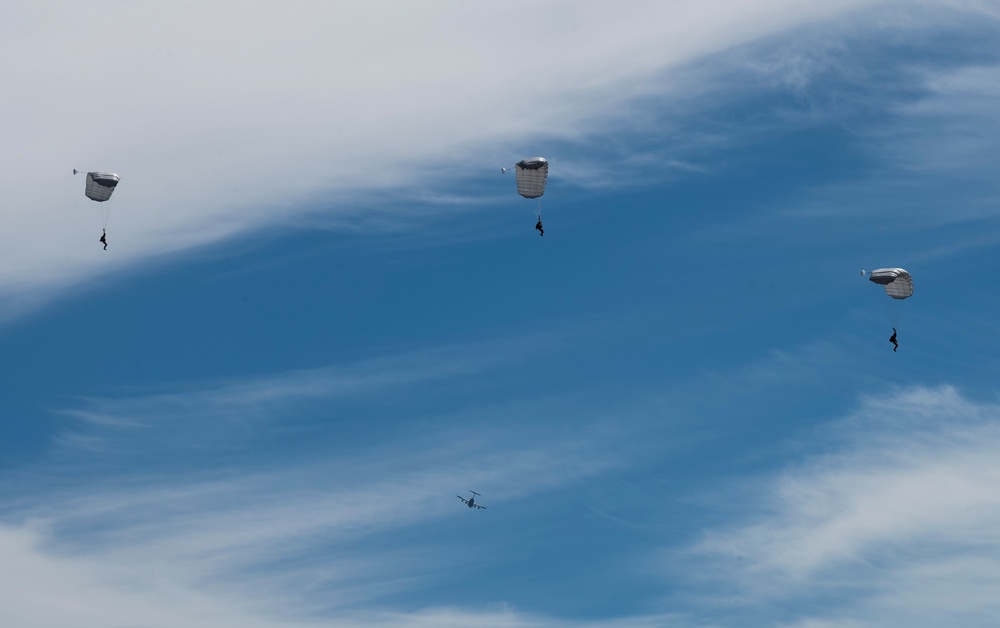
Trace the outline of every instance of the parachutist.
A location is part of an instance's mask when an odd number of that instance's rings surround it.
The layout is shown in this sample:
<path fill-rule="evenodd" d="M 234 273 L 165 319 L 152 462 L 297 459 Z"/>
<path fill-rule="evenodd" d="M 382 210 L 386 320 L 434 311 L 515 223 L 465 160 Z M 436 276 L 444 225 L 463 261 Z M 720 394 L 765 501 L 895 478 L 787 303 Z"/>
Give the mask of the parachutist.
<path fill-rule="evenodd" d="M 873 283 L 883 286 L 887 295 L 896 300 L 904 300 L 913 296 L 914 292 L 913 280 L 909 272 L 901 268 L 880 268 L 869 272 L 869 280 Z M 898 350 L 897 334 L 894 326 L 893 333 L 889 339 L 890 343 L 894 345 L 894 352 Z M 898 322 L 898 317 L 894 317 L 893 322 Z"/>
<path fill-rule="evenodd" d="M 113 192 L 120 181 L 119 175 L 111 173 L 99 172 L 87 172 L 85 191 L 85 196 L 91 200 L 100 203 L 106 202 L 110 200 Z M 106 227 L 108 223 L 108 210 L 105 209 L 98 213 L 102 219 L 100 224 L 102 225 L 102 235 L 99 240 L 104 246 L 104 250 L 107 250 Z M 74 174 L 80 172 L 74 169 Z"/>
<path fill-rule="evenodd" d="M 519 195 L 528 199 L 539 199 L 544 195 L 548 169 L 548 162 L 543 158 L 537 157 L 520 161 L 515 164 L 517 189 Z M 541 236 L 545 235 L 541 219 L 541 204 L 540 199 L 534 208 L 537 218 L 535 228 Z"/>

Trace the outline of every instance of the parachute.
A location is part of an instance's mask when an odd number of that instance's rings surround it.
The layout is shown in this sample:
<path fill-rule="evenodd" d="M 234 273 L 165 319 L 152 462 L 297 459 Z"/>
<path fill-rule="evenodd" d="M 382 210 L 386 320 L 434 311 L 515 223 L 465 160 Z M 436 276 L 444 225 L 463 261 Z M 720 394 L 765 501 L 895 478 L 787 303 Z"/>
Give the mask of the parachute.
<path fill-rule="evenodd" d="M 540 235 L 544 235 L 541 213 L 541 198 L 544 193 L 547 178 L 548 166 L 548 161 L 540 156 L 519 161 L 515 164 L 517 189 L 521 196 L 528 199 L 536 199 L 535 208 L 537 219 L 535 229 L 539 231 Z M 506 173 L 509 168 L 501 168 L 501 173 Z"/>
<path fill-rule="evenodd" d="M 516 177 L 518 193 L 525 198 L 532 199 L 541 197 L 544 193 L 546 183 L 548 168 L 548 161 L 540 156 L 535 158 L 527 159 L 521 161 L 516 164 Z"/>
<path fill-rule="evenodd" d="M 882 268 L 871 271 L 869 280 L 876 284 L 883 285 L 888 296 L 900 300 L 912 297 L 914 290 L 912 278 L 907 270 L 900 268 Z"/>
<path fill-rule="evenodd" d="M 121 179 L 117 174 L 98 172 L 87 172 L 85 195 L 92 200 L 99 202 L 103 202 L 109 200 L 115 188 Z M 74 175 L 79 171 L 74 169 Z"/>
<path fill-rule="evenodd" d="M 93 201 L 104 203 L 102 202 L 109 201 L 114 191 L 120 180 L 119 175 L 113 173 L 99 172 L 88 172 L 86 177 L 85 196 Z M 110 207 L 104 206 L 98 212 L 102 228 L 106 228 L 110 209 Z M 80 171 L 73 169 L 73 174 L 77 175 Z"/>

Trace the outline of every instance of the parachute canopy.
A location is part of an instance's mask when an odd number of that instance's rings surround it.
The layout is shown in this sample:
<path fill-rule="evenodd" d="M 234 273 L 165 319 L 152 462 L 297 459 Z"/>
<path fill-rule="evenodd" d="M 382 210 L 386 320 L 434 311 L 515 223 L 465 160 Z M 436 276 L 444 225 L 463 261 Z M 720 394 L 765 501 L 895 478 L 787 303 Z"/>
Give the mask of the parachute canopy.
<path fill-rule="evenodd" d="M 887 294 L 894 299 L 905 299 L 913 295 L 914 291 L 912 277 L 905 269 L 899 268 L 882 268 L 871 271 L 869 280 L 877 284 L 884 286 Z"/>
<path fill-rule="evenodd" d="M 548 168 L 548 164 L 546 159 L 539 157 L 521 160 L 516 165 L 516 176 L 518 192 L 521 196 L 531 199 L 541 197 L 544 193 Z"/>
<path fill-rule="evenodd" d="M 117 174 L 100 172 L 87 172 L 85 195 L 92 200 L 100 202 L 109 200 L 115 188 L 121 179 Z"/>

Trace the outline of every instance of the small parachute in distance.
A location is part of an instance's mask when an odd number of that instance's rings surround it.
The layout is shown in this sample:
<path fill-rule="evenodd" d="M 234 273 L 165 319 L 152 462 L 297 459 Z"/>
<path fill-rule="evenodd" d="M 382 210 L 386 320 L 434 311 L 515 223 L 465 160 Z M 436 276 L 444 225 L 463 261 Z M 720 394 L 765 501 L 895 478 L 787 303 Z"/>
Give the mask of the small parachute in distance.
<path fill-rule="evenodd" d="M 120 179 L 119 175 L 113 173 L 95 172 L 88 172 L 86 179 L 85 195 L 93 201 L 102 202 L 109 200 Z M 75 168 L 73 171 L 74 175 L 80 173 Z"/>
<path fill-rule="evenodd" d="M 518 193 L 525 198 L 532 199 L 541 197 L 544 193 L 546 183 L 548 168 L 548 161 L 540 156 L 535 158 L 525 159 L 515 164 Z"/>
<path fill-rule="evenodd" d="M 911 297 L 914 291 L 912 278 L 909 272 L 901 268 L 882 268 L 871 271 L 869 278 L 871 282 L 884 286 L 887 295 L 895 299 L 905 299 Z M 862 274 L 864 277 L 864 270 Z"/>

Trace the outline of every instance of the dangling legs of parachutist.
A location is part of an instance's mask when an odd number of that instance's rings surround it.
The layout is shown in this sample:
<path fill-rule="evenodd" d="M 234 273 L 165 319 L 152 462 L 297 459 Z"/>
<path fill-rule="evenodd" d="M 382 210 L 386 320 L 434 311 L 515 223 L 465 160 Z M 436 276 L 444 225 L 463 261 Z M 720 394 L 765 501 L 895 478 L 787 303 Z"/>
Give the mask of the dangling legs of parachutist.
<path fill-rule="evenodd" d="M 898 348 L 897 335 L 896 329 L 894 327 L 893 329 L 893 333 L 890 338 L 889 341 L 890 342 L 894 345 L 894 352 L 896 352 Z"/>
<path fill-rule="evenodd" d="M 540 236 L 544 236 L 544 230 L 541 221 L 539 217 L 538 221 L 535 226 L 535 229 L 539 231 L 540 235 Z"/>
<path fill-rule="evenodd" d="M 106 234 L 106 230 L 102 230 L 102 235 L 99 241 L 104 244 L 104 250 L 107 250 L 108 242 L 107 244 Z"/>

